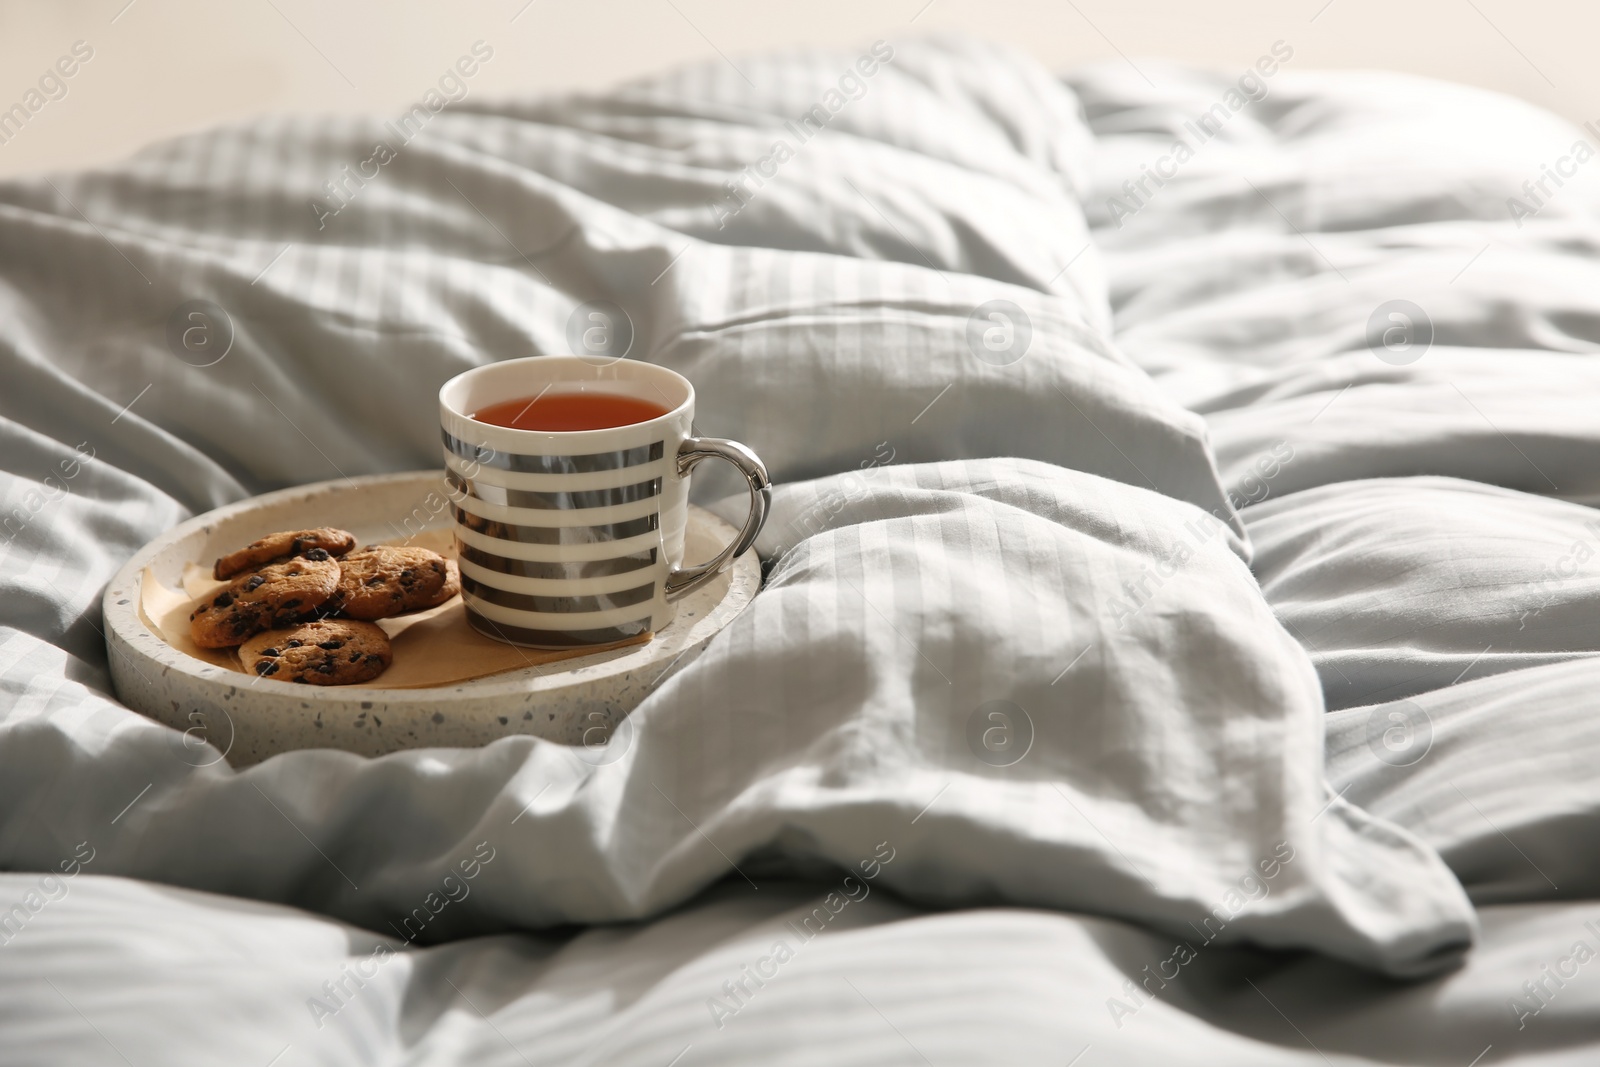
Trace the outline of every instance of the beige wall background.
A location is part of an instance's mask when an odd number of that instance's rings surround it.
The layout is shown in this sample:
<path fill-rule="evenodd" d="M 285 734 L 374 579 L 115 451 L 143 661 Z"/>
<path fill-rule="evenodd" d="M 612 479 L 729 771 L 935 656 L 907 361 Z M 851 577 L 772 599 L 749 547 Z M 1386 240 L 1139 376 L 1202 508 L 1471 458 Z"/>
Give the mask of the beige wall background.
<path fill-rule="evenodd" d="M 786 44 L 854 44 L 930 32 L 964 32 L 1014 44 L 1058 70 L 1091 60 L 1157 57 L 1226 68 L 1248 65 L 1279 37 L 1294 45 L 1296 68 L 1390 68 L 1466 82 L 1521 96 L 1580 121 L 1600 117 L 1600 67 L 1592 53 L 1600 28 L 1600 5 L 1591 0 L 887 0 L 810 0 L 794 3 L 717 0 L 483 0 L 476 2 L 264 0 L 0 0 L 0 111 L 18 102 L 77 40 L 88 42 L 95 54 L 0 152 L 0 176 L 78 167 L 114 160 L 153 140 L 236 119 L 278 112 L 390 112 L 415 99 L 479 38 L 494 47 L 494 57 L 471 82 L 474 95 L 515 94 L 575 88 L 590 89 L 687 61 L 727 58 Z"/>

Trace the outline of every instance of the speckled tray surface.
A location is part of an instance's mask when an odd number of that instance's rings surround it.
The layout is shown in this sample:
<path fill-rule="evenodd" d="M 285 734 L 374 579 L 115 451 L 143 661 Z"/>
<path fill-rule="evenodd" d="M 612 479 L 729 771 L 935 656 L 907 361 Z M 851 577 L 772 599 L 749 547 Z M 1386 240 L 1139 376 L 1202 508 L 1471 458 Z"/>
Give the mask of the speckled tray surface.
<path fill-rule="evenodd" d="M 407 748 L 477 746 L 510 734 L 531 734 L 578 747 L 580 758 L 604 759 L 602 744 L 649 691 L 686 663 L 750 603 L 760 585 L 760 565 L 753 550 L 738 559 L 722 576 L 679 601 L 675 619 L 647 642 L 429 688 L 382 688 L 382 677 L 370 687 L 310 687 L 246 675 L 182 653 L 153 631 L 140 610 L 144 574 L 172 589 L 181 588 L 185 565 L 203 563 L 273 530 L 332 525 L 349 529 L 362 544 L 449 530 L 449 509 L 430 506 L 444 497 L 442 472 L 425 471 L 330 481 L 283 490 L 218 508 L 167 531 L 136 553 L 111 581 L 102 601 L 112 677 L 119 698 L 133 709 L 185 732 L 185 750 L 195 764 L 225 759 L 239 767 L 297 748 L 336 748 L 372 757 Z M 709 558 L 737 532 L 712 513 L 691 506 L 686 552 L 690 560 Z"/>

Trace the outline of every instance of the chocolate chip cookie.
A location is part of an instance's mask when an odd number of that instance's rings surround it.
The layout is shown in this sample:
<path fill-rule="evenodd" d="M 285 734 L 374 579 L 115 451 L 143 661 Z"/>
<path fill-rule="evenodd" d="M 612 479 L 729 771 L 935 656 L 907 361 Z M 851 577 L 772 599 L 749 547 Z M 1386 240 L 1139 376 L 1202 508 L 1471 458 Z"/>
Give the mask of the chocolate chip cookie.
<path fill-rule="evenodd" d="M 202 648 L 220 648 L 238 645 L 260 630 L 287 625 L 308 618 L 332 596 L 340 581 L 340 564 L 323 549 L 317 548 L 285 562 L 271 564 L 235 578 L 226 588 L 206 600 L 190 614 L 191 637 Z"/>
<path fill-rule="evenodd" d="M 355 547 L 355 538 L 350 532 L 335 528 L 317 528 L 305 530 L 277 532 L 259 539 L 242 549 L 220 557 L 214 564 L 214 577 L 218 580 L 226 580 L 246 571 L 303 554 L 319 547 L 332 556 L 342 556 Z"/>
<path fill-rule="evenodd" d="M 318 685 L 343 685 L 369 681 L 381 674 L 392 662 L 391 644 L 382 629 L 369 622 L 334 619 L 320 619 L 288 628 L 271 630 L 252 637 L 238 651 L 246 672 L 282 681 Z"/>
<path fill-rule="evenodd" d="M 325 614 L 337 614 L 356 619 L 373 620 L 431 608 L 443 603 L 460 592 L 459 570 L 454 563 L 429 550 L 409 547 L 373 546 L 352 553 L 339 560 L 340 576 L 337 589 L 323 610 Z"/>

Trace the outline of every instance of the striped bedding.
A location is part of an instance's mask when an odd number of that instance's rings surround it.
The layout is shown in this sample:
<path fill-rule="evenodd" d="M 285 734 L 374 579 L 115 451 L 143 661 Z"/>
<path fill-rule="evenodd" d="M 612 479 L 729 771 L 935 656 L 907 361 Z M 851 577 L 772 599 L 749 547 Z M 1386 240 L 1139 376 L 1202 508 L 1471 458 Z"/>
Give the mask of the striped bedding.
<path fill-rule="evenodd" d="M 1590 354 L 1600 340 L 1593 221 L 1600 191 L 1582 174 L 1528 219 L 1504 201 L 1578 132 L 1518 102 L 1411 78 L 1303 73 L 1276 47 L 1246 76 L 1118 64 L 1055 78 L 1021 56 L 966 41 L 898 41 L 694 67 L 599 95 L 441 104 L 402 144 L 383 119 L 269 120 L 158 145 L 111 169 L 0 183 L 0 1057 L 8 1063 L 507 1064 L 1593 1062 L 1600 1009 L 1595 678 L 1600 616 Z M 190 515 L 276 486 L 438 464 L 436 389 L 455 372 L 500 359 L 575 351 L 596 308 L 628 329 L 629 354 L 685 373 L 699 393 L 698 430 L 754 446 L 778 483 L 761 551 L 767 586 L 743 616 L 635 711 L 625 749 L 597 765 L 532 737 L 368 760 L 329 751 L 294 752 L 235 773 L 115 702 L 95 605 L 110 573 L 151 536 Z M 695 498 L 736 515 L 744 495 L 708 471 Z"/>

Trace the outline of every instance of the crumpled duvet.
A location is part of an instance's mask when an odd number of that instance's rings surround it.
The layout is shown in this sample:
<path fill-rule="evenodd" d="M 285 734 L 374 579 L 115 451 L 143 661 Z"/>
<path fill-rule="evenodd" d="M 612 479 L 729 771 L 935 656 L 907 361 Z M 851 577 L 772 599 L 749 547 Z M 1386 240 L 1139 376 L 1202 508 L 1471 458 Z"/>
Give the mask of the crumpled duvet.
<path fill-rule="evenodd" d="M 1450 159 L 1367 200 L 1324 192 L 1322 163 L 1336 146 L 1386 143 L 1369 121 L 1389 83 L 1290 74 L 1120 229 L 1101 205 L 1222 81 L 1165 73 L 1155 85 L 1109 69 L 1058 82 L 1018 56 L 969 43 L 894 43 L 874 53 L 798 53 L 741 64 L 698 67 L 596 96 L 444 109 L 330 217 L 322 184 L 392 133 L 381 120 L 273 120 L 156 146 L 117 168 L 0 185 L 0 416 L 6 537 L 0 539 L 0 865 L 57 879 L 9 878 L 35 944 L 58 976 L 94 966 L 92 951 L 67 952 L 54 888 L 131 877 L 150 889 L 77 895 L 132 915 L 166 914 L 167 886 L 319 914 L 313 941 L 348 928 L 355 964 L 388 947 L 387 983 L 438 962 L 467 936 L 657 918 L 721 881 L 718 900 L 810 879 L 823 925 L 880 889 L 920 907 L 1026 906 L 1119 919 L 1216 961 L 1263 949 L 1301 949 L 1392 976 L 1425 977 L 1460 963 L 1479 927 L 1463 883 L 1564 892 L 1483 868 L 1514 856 L 1414 819 L 1381 779 L 1419 751 L 1427 695 L 1471 676 L 1572 668 L 1596 646 L 1584 586 L 1511 593 L 1508 514 L 1537 515 L 1541 553 L 1583 527 L 1588 432 L 1560 370 L 1586 364 L 1578 289 L 1529 286 L 1497 320 L 1530 325 L 1511 342 L 1562 353 L 1467 351 L 1460 377 L 1429 379 L 1477 334 L 1449 314 L 1478 304 L 1424 294 L 1439 345 L 1403 367 L 1367 349 L 1368 304 L 1405 256 L 1452 256 L 1467 231 L 1496 228 L 1483 167 L 1451 184 Z M 568 351 L 573 316 L 600 302 L 623 312 L 634 356 L 674 367 L 697 383 L 700 430 L 749 442 L 780 481 L 762 542 L 768 584 L 749 610 L 640 706 L 599 764 L 531 737 L 380 759 L 297 751 L 243 771 L 199 766 L 175 733 L 123 709 L 109 691 L 96 607 L 105 580 L 142 542 L 184 516 L 273 486 L 436 464 L 433 395 L 459 369 L 499 358 Z M 321 992 L 306 975 L 310 1029 L 282 1039 L 310 1058 L 454 1054 L 443 1014 L 406 1018 L 397 1000 L 359 999 L 336 1046 L 317 1041 L 359 987 Z M 232 347 L 210 364 L 171 340 L 172 315 L 195 300 L 223 310 Z M 723 1033 L 727 1019 L 695 998 L 636 1044 L 640 1058 Z M 1504 235 L 1527 258 L 1577 259 L 1587 231 L 1576 211 L 1541 217 L 1539 236 Z M 1141 975 L 1090 997 L 1117 1033 L 1151 1001 Z M 1410 82 L 1387 121 L 1465 108 L 1453 91 Z M 1340 779 L 1324 784 L 1327 708 L 1340 711 Z M 27 993 L 34 1010 L 61 1015 L 66 987 Z M 1378 175 L 1393 158 L 1343 153 L 1342 168 Z M 123 1040 L 159 1048 L 161 1031 L 128 1018 Z M 1556 122 L 1501 101 L 1506 126 Z M 792 124 L 820 105 L 829 120 L 802 140 Z M 1417 406 L 1446 387 L 1466 399 L 1458 410 Z M 35 1050 L 69 1041 L 50 1027 L 28 1031 Z M 496 942 L 492 952 L 543 952 L 536 940 Z M 711 477 L 696 487 L 707 502 L 731 488 Z M 1567 815 L 1591 802 L 1574 782 Z"/>

